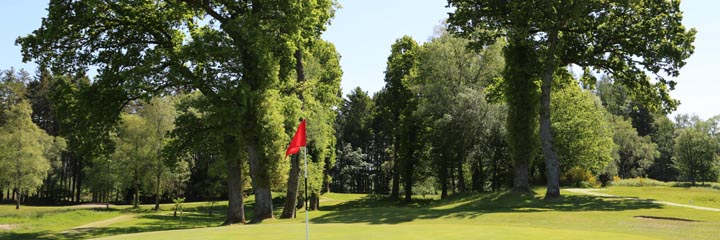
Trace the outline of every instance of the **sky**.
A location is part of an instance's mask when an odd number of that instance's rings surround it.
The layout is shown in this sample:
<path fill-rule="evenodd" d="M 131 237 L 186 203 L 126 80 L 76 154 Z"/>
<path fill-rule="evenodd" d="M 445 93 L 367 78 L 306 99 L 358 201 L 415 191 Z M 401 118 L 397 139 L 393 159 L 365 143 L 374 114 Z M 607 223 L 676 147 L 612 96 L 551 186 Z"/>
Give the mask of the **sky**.
<path fill-rule="evenodd" d="M 342 84 L 343 92 L 346 94 L 358 86 L 371 94 L 381 89 L 384 84 L 384 72 L 391 45 L 395 40 L 406 34 L 421 43 L 426 42 L 433 34 L 434 30 L 447 15 L 446 0 L 340 0 L 341 7 L 322 38 L 334 43 L 341 56 L 341 66 L 344 72 Z M 674 114 L 696 114 L 705 119 L 720 114 L 720 74 L 713 71 L 720 69 L 720 15 L 716 11 L 720 6 L 720 1 L 698 0 L 683 0 L 680 7 L 684 14 L 683 24 L 689 28 L 696 28 L 698 32 L 695 43 L 695 53 L 687 60 L 687 64 L 680 72 L 680 76 L 674 80 L 679 83 L 670 95 L 682 103 Z M 36 64 L 23 64 L 19 46 L 14 44 L 16 38 L 30 33 L 40 26 L 42 17 L 46 16 L 47 1 L 37 0 L 5 2 L 0 18 L 0 71 L 13 67 L 17 69 L 23 68 L 32 73 L 36 70 Z"/>

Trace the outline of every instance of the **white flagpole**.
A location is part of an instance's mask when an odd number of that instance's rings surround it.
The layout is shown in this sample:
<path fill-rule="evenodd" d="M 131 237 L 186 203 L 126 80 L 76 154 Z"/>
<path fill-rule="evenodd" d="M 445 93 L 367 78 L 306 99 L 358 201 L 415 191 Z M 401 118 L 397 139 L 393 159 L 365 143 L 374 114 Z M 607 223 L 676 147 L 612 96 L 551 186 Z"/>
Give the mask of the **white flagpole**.
<path fill-rule="evenodd" d="M 305 146 L 304 148 L 305 151 L 303 153 L 304 157 L 305 171 L 304 177 L 305 177 L 305 199 L 306 225 L 306 240 L 309 240 L 309 216 L 308 199 L 307 200 L 308 192 L 307 184 L 308 178 L 308 168 L 306 155 L 307 153 L 307 149 Z"/>

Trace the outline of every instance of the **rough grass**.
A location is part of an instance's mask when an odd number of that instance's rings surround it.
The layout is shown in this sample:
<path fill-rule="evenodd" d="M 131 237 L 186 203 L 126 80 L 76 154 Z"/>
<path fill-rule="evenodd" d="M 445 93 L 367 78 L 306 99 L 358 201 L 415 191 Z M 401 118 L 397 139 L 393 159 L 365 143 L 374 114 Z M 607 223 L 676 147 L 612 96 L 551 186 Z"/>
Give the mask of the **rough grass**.
<path fill-rule="evenodd" d="M 647 202 L 569 194 L 565 192 L 559 201 L 542 201 L 542 194 L 518 194 L 503 192 L 495 193 L 458 195 L 445 200 L 419 199 L 410 203 L 389 200 L 381 196 L 353 194 L 325 194 L 321 200 L 321 210 L 311 212 L 311 239 L 554 239 L 715 239 L 720 233 L 720 213 L 660 205 Z M 298 219 L 280 219 L 268 220 L 256 225 L 239 225 L 220 227 L 227 202 L 220 202 L 213 208 L 216 213 L 213 217 L 206 214 L 210 207 L 208 203 L 186 203 L 186 214 L 182 219 L 172 217 L 172 204 L 163 205 L 160 212 L 149 211 L 150 205 L 145 206 L 140 210 L 129 210 L 119 206 L 111 211 L 75 210 L 91 214 L 110 214 L 103 219 L 108 219 L 123 214 L 131 214 L 135 217 L 120 222 L 76 233 L 61 233 L 68 229 L 87 224 L 89 220 L 52 228 L 39 226 L 35 229 L 0 231 L 0 239 L 72 239 L 110 236 L 109 239 L 237 239 L 246 236 L 265 239 L 302 239 L 304 235 L 304 211 L 298 211 Z M 71 212 L 50 213 L 73 223 L 72 216 L 63 215 Z M 694 220 L 699 222 L 691 222 L 667 220 L 672 218 Z M 249 216 L 252 211 L 250 204 L 246 209 Z M 636 216 L 647 216 L 660 218 L 636 218 Z M 278 214 L 282 209 L 275 209 Z M 28 222 L 40 221 L 35 219 Z"/>

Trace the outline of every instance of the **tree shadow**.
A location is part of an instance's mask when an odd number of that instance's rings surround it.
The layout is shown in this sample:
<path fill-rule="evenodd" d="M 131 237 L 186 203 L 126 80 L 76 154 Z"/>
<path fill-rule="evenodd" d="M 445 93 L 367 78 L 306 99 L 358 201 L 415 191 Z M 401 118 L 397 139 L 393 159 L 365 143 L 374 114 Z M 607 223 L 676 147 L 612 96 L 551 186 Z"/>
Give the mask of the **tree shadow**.
<path fill-rule="evenodd" d="M 397 224 L 420 219 L 455 218 L 463 219 L 468 218 L 475 218 L 482 215 L 492 213 L 537 212 L 555 211 L 566 212 L 599 211 L 619 211 L 661 208 L 661 205 L 646 201 L 640 201 L 617 199 L 606 199 L 602 197 L 590 196 L 564 196 L 557 200 L 549 201 L 543 200 L 532 194 L 520 194 L 509 192 L 490 193 L 463 195 L 444 200 L 433 202 L 422 202 L 405 205 L 401 203 L 388 200 L 378 200 L 371 198 L 366 198 L 350 201 L 333 206 L 321 208 L 322 211 L 333 211 L 310 221 L 314 223 L 357 223 L 380 224 Z"/>
<path fill-rule="evenodd" d="M 204 214 L 187 214 L 187 215 L 175 217 L 171 215 L 163 215 L 151 214 L 137 216 L 141 219 L 147 219 L 151 221 L 146 221 L 126 227 L 113 227 L 113 226 L 94 228 L 83 229 L 62 233 L 62 238 L 73 239 L 81 239 L 115 235 L 128 234 L 145 232 L 173 230 L 199 228 L 219 226 L 225 216 L 222 214 L 215 214 L 211 216 Z"/>
<path fill-rule="evenodd" d="M 25 233 L 9 232 L 5 231 L 7 232 L 0 232 L 0 239 L 26 240 L 25 239 L 29 240 L 40 239 L 56 239 L 54 238 L 49 236 L 51 236 L 49 231 L 44 231 Z"/>

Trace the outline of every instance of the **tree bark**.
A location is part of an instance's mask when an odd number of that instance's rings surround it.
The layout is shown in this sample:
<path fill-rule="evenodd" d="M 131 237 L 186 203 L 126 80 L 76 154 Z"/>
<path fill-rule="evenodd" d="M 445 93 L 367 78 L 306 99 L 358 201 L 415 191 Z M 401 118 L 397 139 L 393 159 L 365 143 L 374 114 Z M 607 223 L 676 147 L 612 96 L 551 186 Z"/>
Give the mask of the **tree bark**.
<path fill-rule="evenodd" d="M 404 174 L 403 178 L 404 182 L 405 201 L 410 202 L 412 197 L 412 193 L 413 177 L 414 168 L 413 164 L 410 159 L 406 159 L 406 165 L 404 170 Z"/>
<path fill-rule="evenodd" d="M 160 185 L 161 175 L 162 173 L 159 169 L 156 175 L 156 185 L 155 202 L 154 211 L 158 211 L 159 210 L 160 194 L 161 190 L 160 192 L 161 183 Z"/>
<path fill-rule="evenodd" d="M 313 211 L 318 210 L 319 210 L 319 197 L 317 194 L 313 193 L 309 198 L 310 198 L 309 205 L 310 203 L 309 209 Z"/>
<path fill-rule="evenodd" d="M 439 172 L 440 170 L 440 177 L 439 175 L 441 186 L 441 199 L 444 199 L 448 197 L 448 186 L 447 165 L 445 160 L 441 158 L 440 163 L 440 167 Z"/>
<path fill-rule="evenodd" d="M 506 80 L 506 85 L 504 89 L 505 97 L 508 107 L 506 122 L 508 134 L 507 136 L 513 165 L 513 190 L 519 192 L 529 192 L 528 168 L 536 154 L 538 142 L 537 135 L 537 101 L 538 97 L 537 88 L 534 82 L 536 75 L 532 67 L 536 64 L 536 58 L 532 55 L 533 47 L 525 41 L 524 37 L 511 36 L 504 52 L 506 63 L 503 76 Z M 497 169 L 493 169 L 493 191 L 499 188 L 495 173 Z M 492 161 L 495 165 L 497 159 Z"/>
<path fill-rule="evenodd" d="M 520 192 L 530 192 L 529 185 L 529 165 L 527 161 L 516 161 L 513 167 L 514 176 L 513 181 L 513 191 Z"/>
<path fill-rule="evenodd" d="M 399 161 L 398 147 L 397 140 L 395 140 L 393 152 L 394 157 L 393 162 L 393 167 L 392 184 L 393 184 L 390 198 L 395 200 L 399 198 L 400 177 L 399 172 L 400 168 Z"/>
<path fill-rule="evenodd" d="M 83 158 L 82 157 L 78 157 L 77 159 L 76 157 L 76 169 L 74 170 L 75 174 L 75 199 L 75 203 L 80 203 L 81 199 L 82 185 L 82 162 Z"/>
<path fill-rule="evenodd" d="M 241 158 L 239 153 L 240 147 L 235 136 L 229 135 L 224 135 L 224 143 L 223 150 L 225 154 L 226 166 L 228 170 L 228 185 L 227 183 L 229 204 L 226 219 L 223 225 L 228 225 L 238 223 L 245 223 L 245 218 L 243 198 L 243 183 L 241 174 L 242 170 Z"/>
<path fill-rule="evenodd" d="M 463 166 L 464 160 L 463 162 L 464 157 L 462 156 L 463 154 L 458 153 L 458 162 L 457 160 L 458 165 L 457 169 L 458 179 L 458 192 L 462 193 L 465 192 L 465 179 L 463 170 Z"/>
<path fill-rule="evenodd" d="M 133 204 L 134 208 L 138 208 L 139 206 L 139 184 L 137 180 L 136 179 L 134 186 L 134 195 Z"/>
<path fill-rule="evenodd" d="M 560 197 L 559 180 L 559 164 L 556 152 L 553 147 L 553 135 L 551 127 L 551 116 L 550 107 L 553 76 L 556 68 L 555 57 L 556 43 L 558 32 L 552 30 L 549 34 L 549 50 L 546 61 L 544 65 L 543 75 L 541 89 L 540 124 L 540 134 L 542 150 L 546 165 L 547 189 L 545 199 L 556 199 Z"/>
<path fill-rule="evenodd" d="M 272 210 L 273 208 L 270 187 L 270 179 L 268 174 L 267 163 L 265 159 L 260 159 L 261 157 L 256 150 L 258 148 L 254 145 L 248 145 L 247 148 L 249 159 L 253 190 L 255 197 L 254 215 L 252 221 L 254 223 L 259 223 L 266 219 L 273 219 Z"/>
<path fill-rule="evenodd" d="M 15 188 L 15 193 L 16 197 L 15 195 L 16 201 L 16 210 L 19 210 L 20 206 L 21 197 L 20 196 L 21 192 L 19 188 Z"/>
<path fill-rule="evenodd" d="M 286 199 L 285 199 L 283 211 L 280 218 L 296 218 L 296 209 L 295 207 L 297 204 L 300 170 L 299 163 L 299 154 L 291 156 L 291 165 L 288 182 Z"/>

